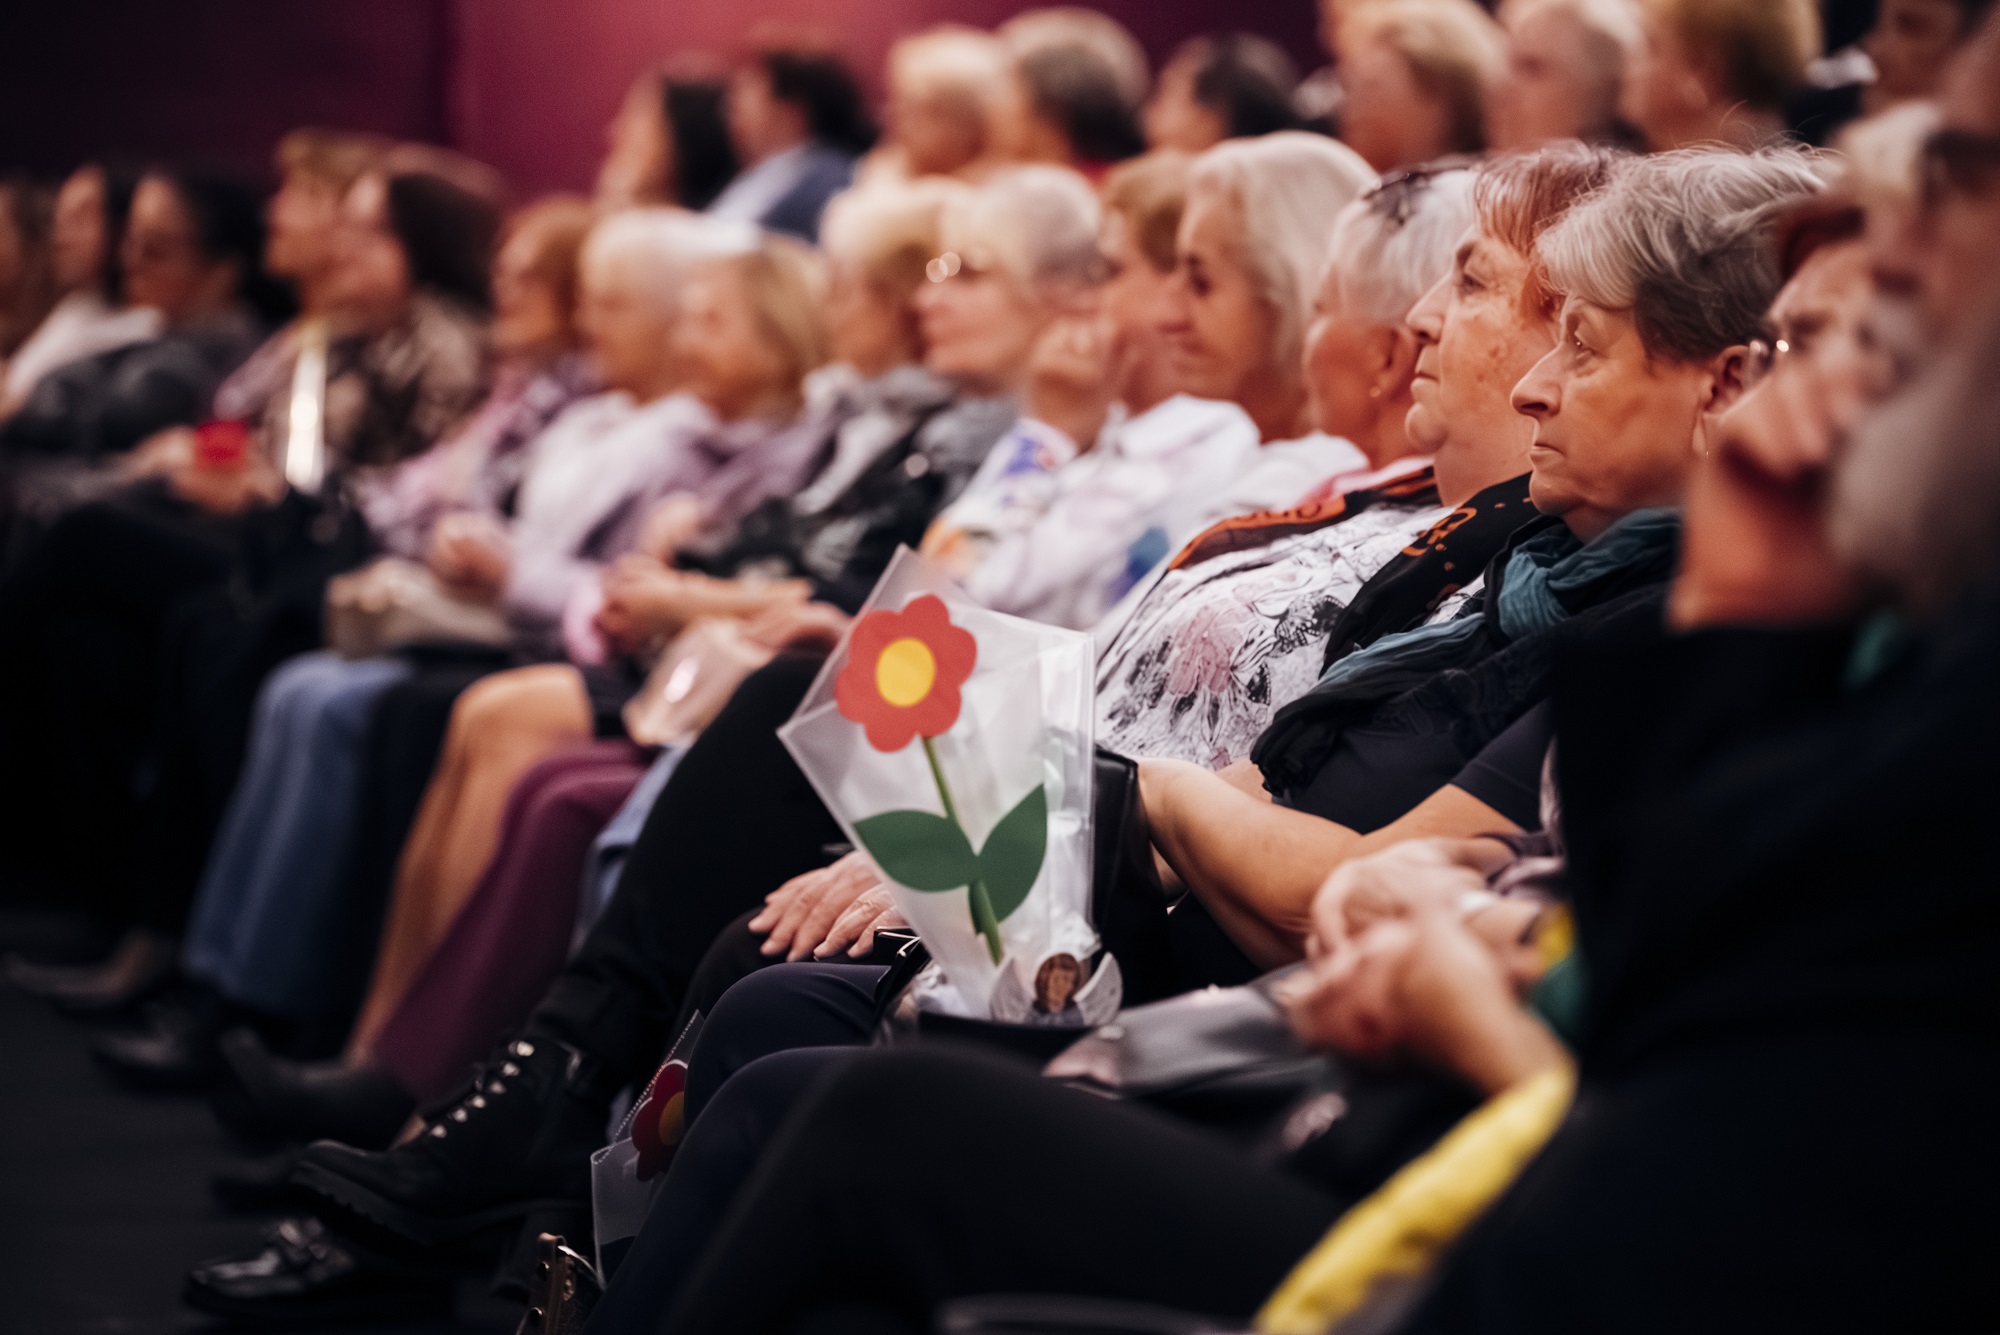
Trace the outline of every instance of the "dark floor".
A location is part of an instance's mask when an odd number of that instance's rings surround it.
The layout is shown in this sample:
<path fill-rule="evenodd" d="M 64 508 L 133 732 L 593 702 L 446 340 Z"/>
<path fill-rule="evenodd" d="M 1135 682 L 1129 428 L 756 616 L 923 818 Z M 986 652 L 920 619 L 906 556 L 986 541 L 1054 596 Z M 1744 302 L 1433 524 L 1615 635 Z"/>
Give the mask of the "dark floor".
<path fill-rule="evenodd" d="M 93 1064 L 86 1049 L 92 1027 L 66 1019 L 0 982 L 0 1335 L 159 1335 L 209 1329 L 177 1298 L 183 1272 L 200 1260 L 252 1248 L 269 1220 L 226 1214 L 209 1198 L 208 1177 L 237 1154 L 198 1099 L 136 1096 L 116 1088 Z M 482 1284 L 461 1285 L 457 1325 L 368 1326 L 366 1335 L 489 1335 L 511 1330 L 519 1311 L 484 1295 Z M 0 911 L 0 954 L 17 949 L 46 959 L 72 953 L 80 947 L 73 927 L 45 914 Z"/>

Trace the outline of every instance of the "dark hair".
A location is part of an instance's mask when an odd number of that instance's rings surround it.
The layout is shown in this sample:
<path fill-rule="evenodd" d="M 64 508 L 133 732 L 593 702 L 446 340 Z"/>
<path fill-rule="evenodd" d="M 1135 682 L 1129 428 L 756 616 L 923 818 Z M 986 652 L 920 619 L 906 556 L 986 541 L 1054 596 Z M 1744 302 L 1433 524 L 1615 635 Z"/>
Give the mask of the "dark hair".
<path fill-rule="evenodd" d="M 738 165 L 727 129 L 725 109 L 725 85 L 714 80 L 668 78 L 662 81 L 663 113 L 673 156 L 673 178 L 668 186 L 676 202 L 692 211 L 704 210 L 736 174 Z"/>
<path fill-rule="evenodd" d="M 1212 37 L 1197 37 L 1182 46 L 1173 59 L 1197 64 L 1191 90 L 1195 101 L 1219 114 L 1228 137 L 1252 137 L 1300 126 L 1292 101 L 1298 82 L 1296 70 L 1286 53 L 1269 40 L 1247 33 L 1234 32 Z"/>
<path fill-rule="evenodd" d="M 790 48 L 766 48 L 756 53 L 755 61 L 768 78 L 773 96 L 804 111 L 809 135 L 822 145 L 858 156 L 873 148 L 878 131 L 868 115 L 858 83 L 844 62 L 832 53 Z"/>
<path fill-rule="evenodd" d="M 1122 97 L 1116 74 L 1102 57 L 1080 45 L 1049 45 L 1021 53 L 1017 62 L 1037 113 L 1063 131 L 1075 156 L 1083 161 L 1114 162 L 1133 157 L 1144 151 L 1144 140 L 1132 110 Z"/>
<path fill-rule="evenodd" d="M 18 241 L 20 268 L 12 293 L 0 293 L 9 303 L 0 309 L 0 356 L 11 355 L 41 321 L 54 302 L 54 284 L 51 260 L 52 192 L 24 177 L 0 178 L 0 203 Z"/>
<path fill-rule="evenodd" d="M 83 163 L 77 170 L 96 168 L 103 181 L 104 250 L 99 281 L 100 292 L 114 307 L 123 303 L 123 275 L 120 257 L 133 197 L 142 172 L 136 164 L 123 161 Z"/>
<path fill-rule="evenodd" d="M 272 278 L 261 268 L 265 236 L 263 192 L 236 174 L 199 167 L 155 165 L 144 174 L 171 187 L 193 221 L 195 245 L 206 262 L 232 264 L 236 273 L 235 295 L 267 322 L 276 323 L 296 312 L 296 303 L 288 287 Z"/>
<path fill-rule="evenodd" d="M 405 253 L 413 286 L 426 288 L 454 299 L 481 313 L 490 310 L 490 268 L 501 225 L 500 213 L 492 202 L 434 174 L 426 172 L 397 172 L 386 179 L 388 225 Z"/>

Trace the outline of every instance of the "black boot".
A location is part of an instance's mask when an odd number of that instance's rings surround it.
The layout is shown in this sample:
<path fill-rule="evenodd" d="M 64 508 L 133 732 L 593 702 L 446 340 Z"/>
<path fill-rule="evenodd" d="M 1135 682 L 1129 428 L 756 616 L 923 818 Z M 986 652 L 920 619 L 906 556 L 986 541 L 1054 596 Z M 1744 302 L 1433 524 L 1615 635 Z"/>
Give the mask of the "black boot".
<path fill-rule="evenodd" d="M 331 1138 L 362 1149 L 386 1149 L 415 1108 L 415 1101 L 388 1072 L 370 1065 L 348 1066 L 340 1062 L 297 1062 L 272 1054 L 253 1030 L 239 1028 L 223 1036 L 219 1044 L 225 1078 L 211 1095 L 211 1106 L 230 1132 L 251 1141 L 306 1141 Z"/>
<path fill-rule="evenodd" d="M 411 1321 L 448 1315 L 452 1305 L 452 1277 L 447 1273 L 420 1272 L 389 1264 L 330 1232 L 318 1219 L 298 1218 L 283 1220 L 266 1232 L 262 1248 L 248 1256 L 207 1261 L 190 1272 L 183 1285 L 183 1300 L 195 1309 L 241 1323 L 266 1327 Z"/>
<path fill-rule="evenodd" d="M 4 965 L 7 978 L 20 990 L 54 1003 L 59 1008 L 71 1014 L 108 1014 L 130 1008 L 165 988 L 177 976 L 179 944 L 169 937 L 140 927 L 127 932 L 104 960 L 91 964 L 75 965 L 37 964 L 9 954 Z"/>
<path fill-rule="evenodd" d="M 589 1156 L 605 1143 L 609 1104 L 616 1088 L 594 1061 L 568 1046 L 539 1036 L 509 1042 L 481 1071 L 466 1094 L 411 1141 L 386 1152 L 371 1153 L 326 1140 L 305 1149 L 293 1181 L 326 1207 L 424 1247 L 442 1246 L 541 1211 L 587 1205 L 590 1197 Z"/>

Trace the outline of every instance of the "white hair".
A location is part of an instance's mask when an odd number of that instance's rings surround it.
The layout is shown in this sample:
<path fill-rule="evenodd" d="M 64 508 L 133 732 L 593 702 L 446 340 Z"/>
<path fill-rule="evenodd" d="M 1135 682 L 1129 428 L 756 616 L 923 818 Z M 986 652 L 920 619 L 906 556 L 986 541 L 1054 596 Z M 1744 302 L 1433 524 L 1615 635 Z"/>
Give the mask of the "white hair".
<path fill-rule="evenodd" d="M 1187 214 L 1204 200 L 1227 200 L 1237 211 L 1241 225 L 1241 258 L 1278 316 L 1275 356 L 1286 366 L 1297 361 L 1316 288 L 1326 260 L 1328 232 L 1332 219 L 1377 178 L 1375 173 L 1357 153 L 1335 140 L 1306 132 L 1286 131 L 1253 138 L 1226 141 L 1198 156 L 1189 175 Z"/>
<path fill-rule="evenodd" d="M 1631 312 L 1648 353 L 1679 361 L 1702 361 L 1755 336 L 1782 280 L 1772 234 L 1778 215 L 1824 189 L 1829 171 L 1827 158 L 1796 149 L 1773 149 L 1751 154 L 1715 149 L 1686 149 L 1621 160 L 1606 185 L 1576 205 L 1541 237 L 1537 250 L 1552 289 L 1607 309 Z"/>
<path fill-rule="evenodd" d="M 1100 210 L 1096 194 L 1079 174 L 1066 168 L 1034 164 L 1001 171 L 977 189 L 946 200 L 941 229 L 948 245 L 984 247 L 1014 279 L 1036 288 L 1097 281 L 1102 275 L 1102 258 L 1098 243 Z"/>
<path fill-rule="evenodd" d="M 1348 318 L 1391 327 L 1403 323 L 1409 311 L 1451 266 L 1456 245 L 1474 220 L 1471 170 L 1456 168 L 1425 175 L 1412 175 L 1372 188 L 1347 206 L 1335 220 L 1328 249 L 1326 280 L 1332 284 L 1339 313 Z"/>
<path fill-rule="evenodd" d="M 757 229 L 746 224 L 727 223 L 672 207 L 640 207 L 613 212 L 593 228 L 579 257 L 582 274 L 596 274 L 627 288 L 668 314 L 678 305 L 686 280 L 696 266 L 713 259 L 750 253 L 757 245 Z"/>

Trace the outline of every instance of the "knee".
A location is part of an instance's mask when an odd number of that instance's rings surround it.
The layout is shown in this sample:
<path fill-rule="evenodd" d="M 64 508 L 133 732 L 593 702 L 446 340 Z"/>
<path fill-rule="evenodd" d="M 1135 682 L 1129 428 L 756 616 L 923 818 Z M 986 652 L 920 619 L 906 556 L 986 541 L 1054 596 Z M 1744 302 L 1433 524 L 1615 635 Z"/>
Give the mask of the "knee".
<path fill-rule="evenodd" d="M 453 708 L 452 730 L 464 741 L 476 745 L 519 735 L 570 726 L 579 731 L 589 730 L 589 706 L 579 673 L 568 665 L 544 665 L 495 674 L 469 686 Z"/>

